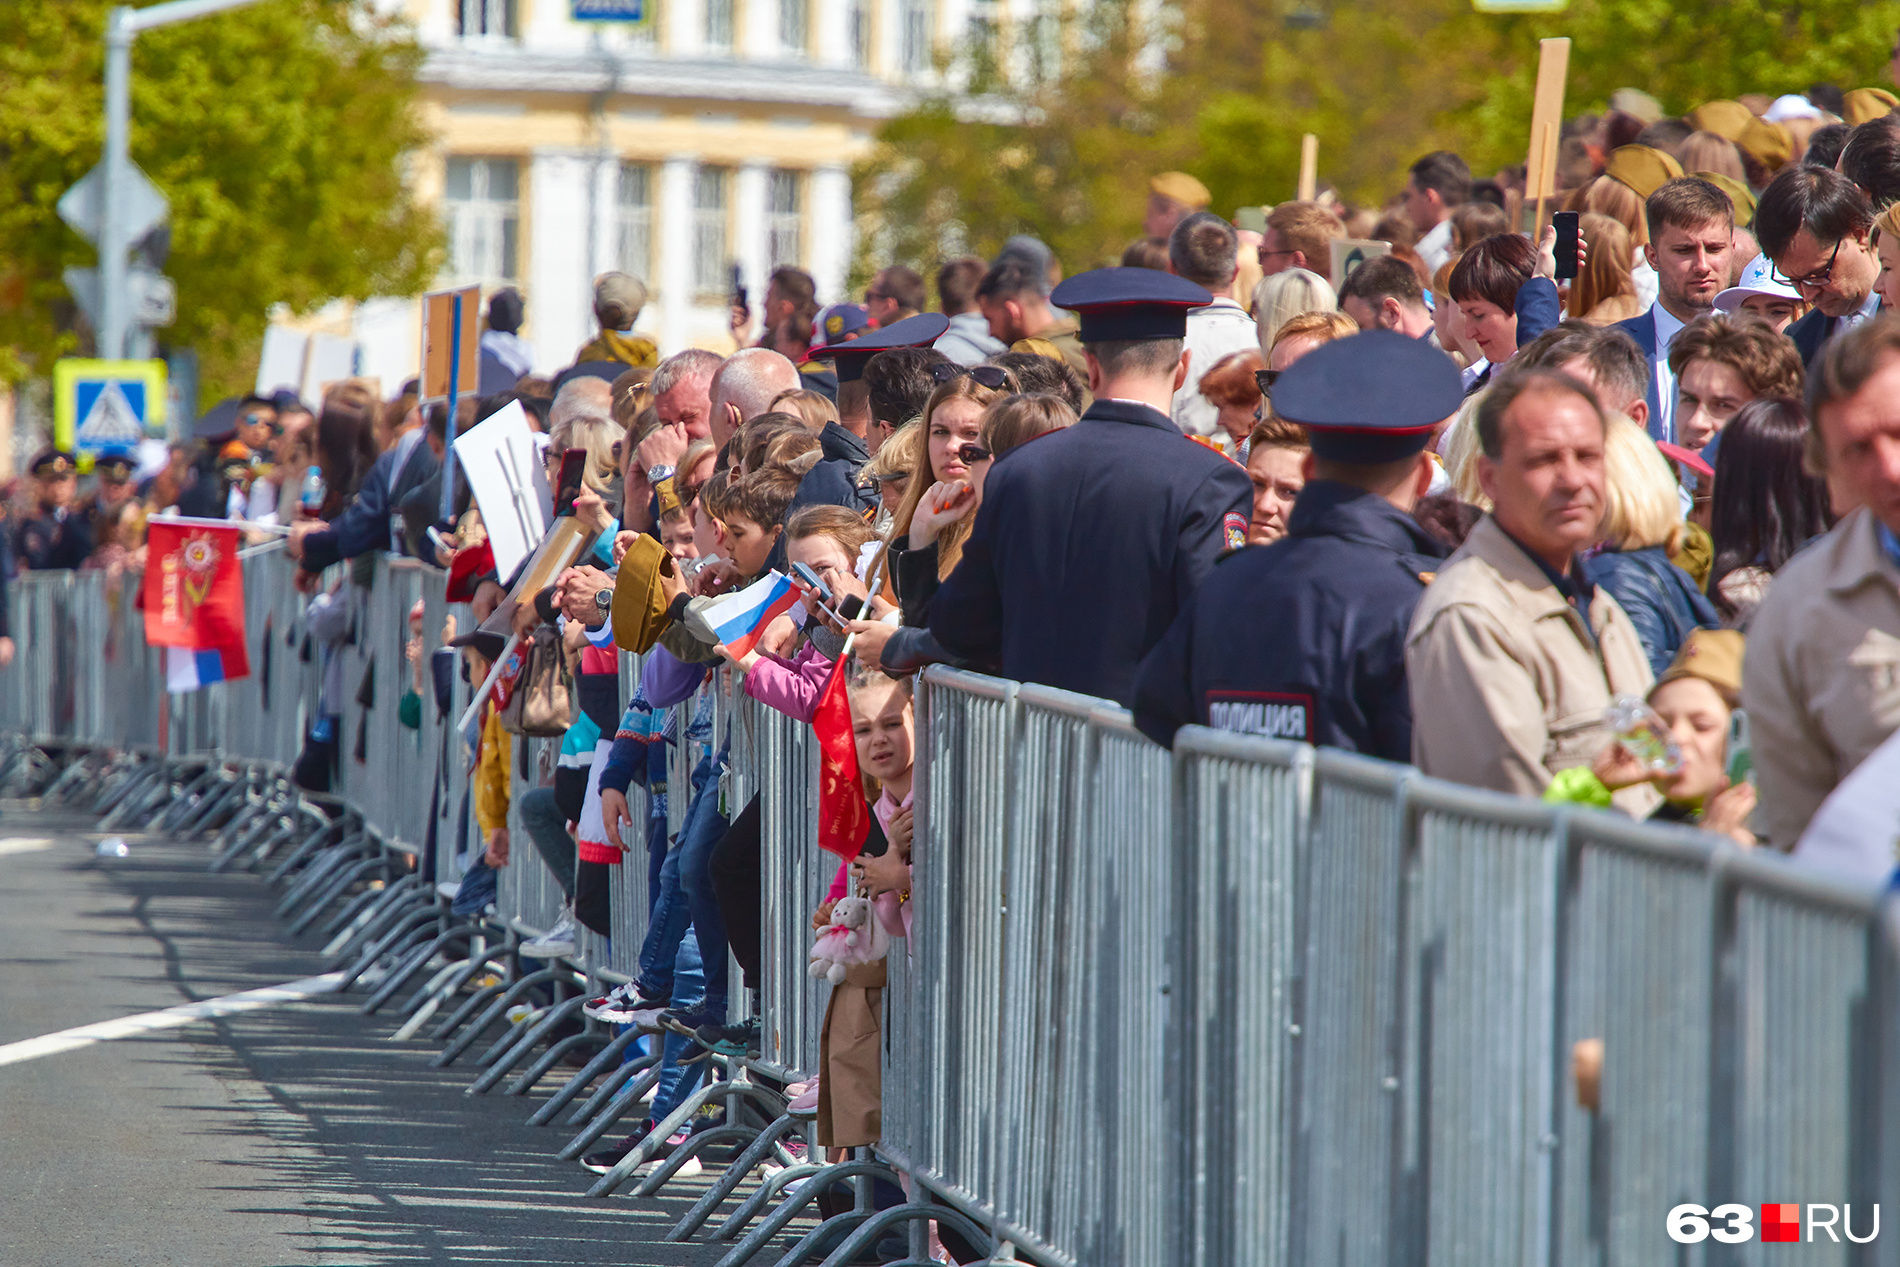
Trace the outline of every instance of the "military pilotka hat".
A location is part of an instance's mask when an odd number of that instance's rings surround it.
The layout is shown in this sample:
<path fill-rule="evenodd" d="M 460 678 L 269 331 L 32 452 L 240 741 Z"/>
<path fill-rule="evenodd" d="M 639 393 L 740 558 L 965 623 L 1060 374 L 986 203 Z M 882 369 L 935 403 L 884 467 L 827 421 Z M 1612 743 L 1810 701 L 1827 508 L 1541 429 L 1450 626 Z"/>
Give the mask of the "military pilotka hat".
<path fill-rule="evenodd" d="M 1373 330 L 1328 342 L 1303 356 L 1276 379 L 1270 400 L 1275 416 L 1306 426 L 1314 454 L 1321 459 L 1356 465 L 1375 465 L 1402 460 L 1423 451 L 1437 426 L 1459 410 L 1463 395 L 1460 373 L 1449 357 L 1429 344 L 1393 331 Z"/>
<path fill-rule="evenodd" d="M 941 313 L 924 313 L 905 319 L 836 346 L 822 346 L 812 352 L 812 359 L 830 359 L 835 363 L 838 380 L 841 384 L 861 380 L 867 362 L 878 353 L 901 348 L 929 347 L 948 330 L 950 320 Z"/>
<path fill-rule="evenodd" d="M 75 456 L 70 452 L 55 448 L 49 448 L 36 455 L 29 466 L 29 474 L 36 478 L 58 478 L 76 474 L 77 465 Z"/>
<path fill-rule="evenodd" d="M 118 483 L 130 481 L 134 468 L 134 464 L 131 458 L 121 455 L 107 455 L 96 459 L 94 466 L 94 472 L 102 481 Z"/>
<path fill-rule="evenodd" d="M 1173 274 L 1145 268 L 1109 267 L 1082 273 L 1064 280 L 1049 296 L 1053 305 L 1076 312 L 1080 321 L 1078 336 L 1082 343 L 1176 339 L 1185 337 L 1187 312 L 1212 303 L 1212 295 L 1202 287 Z"/>

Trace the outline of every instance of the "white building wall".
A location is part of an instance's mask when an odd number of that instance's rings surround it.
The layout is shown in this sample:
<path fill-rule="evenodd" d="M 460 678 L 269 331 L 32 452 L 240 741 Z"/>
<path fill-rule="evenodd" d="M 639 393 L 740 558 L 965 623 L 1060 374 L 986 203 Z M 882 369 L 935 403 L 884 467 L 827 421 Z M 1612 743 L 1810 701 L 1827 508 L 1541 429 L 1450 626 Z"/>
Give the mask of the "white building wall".
<path fill-rule="evenodd" d="M 850 175 L 843 166 L 824 166 L 813 170 L 807 184 L 810 206 L 807 254 L 821 304 L 835 302 L 846 297 L 845 288 L 855 241 Z"/>
<path fill-rule="evenodd" d="M 534 346 L 536 373 L 547 373 L 572 363 L 573 353 L 592 336 L 591 281 L 593 274 L 588 258 L 588 188 L 596 162 L 592 153 L 544 147 L 535 151 L 522 181 L 531 199 L 528 213 L 529 275 L 524 292 Z"/>

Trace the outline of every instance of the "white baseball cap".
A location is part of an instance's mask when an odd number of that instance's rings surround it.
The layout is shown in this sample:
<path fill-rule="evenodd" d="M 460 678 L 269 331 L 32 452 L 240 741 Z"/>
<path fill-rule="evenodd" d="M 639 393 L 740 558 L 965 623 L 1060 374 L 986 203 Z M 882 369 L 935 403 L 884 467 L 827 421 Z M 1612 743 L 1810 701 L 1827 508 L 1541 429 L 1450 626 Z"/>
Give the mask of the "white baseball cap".
<path fill-rule="evenodd" d="M 1748 263 L 1735 286 L 1724 290 L 1715 297 L 1714 306 L 1717 311 L 1730 312 L 1737 310 L 1745 299 L 1752 295 L 1767 295 L 1799 301 L 1802 297 L 1794 287 L 1775 278 L 1771 263 L 1765 254 L 1758 254 Z"/>
<path fill-rule="evenodd" d="M 1791 119 L 1818 119 L 1823 117 L 1823 112 L 1806 97 L 1798 94 L 1787 94 L 1775 99 L 1763 117 L 1769 122 L 1781 122 Z"/>

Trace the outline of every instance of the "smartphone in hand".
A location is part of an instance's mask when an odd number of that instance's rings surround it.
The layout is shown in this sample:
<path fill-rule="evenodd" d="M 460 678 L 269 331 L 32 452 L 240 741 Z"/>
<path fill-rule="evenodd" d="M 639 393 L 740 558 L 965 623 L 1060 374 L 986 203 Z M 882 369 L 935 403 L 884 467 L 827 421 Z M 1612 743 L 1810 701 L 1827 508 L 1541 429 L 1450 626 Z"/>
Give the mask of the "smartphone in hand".
<path fill-rule="evenodd" d="M 585 449 L 569 448 L 563 454 L 554 496 L 553 513 L 555 517 L 570 516 L 576 514 L 574 503 L 583 490 L 583 481 L 588 454 Z"/>
<path fill-rule="evenodd" d="M 1554 247 L 1555 275 L 1556 280 L 1569 280 L 1577 277 L 1579 269 L 1579 212 L 1561 212 L 1554 213 L 1552 222 L 1556 232 Z"/>

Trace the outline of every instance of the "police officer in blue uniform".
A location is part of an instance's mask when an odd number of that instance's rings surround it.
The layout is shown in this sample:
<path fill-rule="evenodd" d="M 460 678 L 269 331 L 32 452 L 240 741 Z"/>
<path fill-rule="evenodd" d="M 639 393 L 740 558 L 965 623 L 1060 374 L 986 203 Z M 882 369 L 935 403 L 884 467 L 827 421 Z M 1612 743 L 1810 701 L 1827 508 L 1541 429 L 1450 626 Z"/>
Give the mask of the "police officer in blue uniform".
<path fill-rule="evenodd" d="M 1436 426 L 1457 410 L 1462 394 L 1458 370 L 1443 352 L 1394 331 L 1371 331 L 1323 345 L 1280 374 L 1271 393 L 1275 415 L 1307 427 L 1312 449 L 1285 539 L 1241 551 L 1221 562 L 1140 667 L 1133 707 L 1136 726 L 1157 742 L 1171 747 L 1177 728 L 1191 724 L 1337 747 L 1402 762 L 1411 760 L 1411 717 L 1403 647 L 1415 607 L 1447 550 L 1411 517 L 1411 508 L 1430 488 L 1433 466 L 1425 449 Z"/>
<path fill-rule="evenodd" d="M 1185 380 L 1189 361 L 1182 347 L 1188 310 L 1212 302 L 1204 288 L 1156 269 L 1108 268 L 1076 275 L 1055 288 L 1051 302 L 1078 313 L 1094 402 L 1076 425 L 1040 436 L 999 458 L 985 479 L 982 501 L 960 562 L 929 603 L 928 627 L 948 654 L 1000 670 L 1002 675 L 1129 704 L 1140 658 L 1158 641 L 1223 552 L 1244 544 L 1251 501 L 1251 482 L 1238 464 L 1184 436 L 1168 416 L 1173 394 Z"/>
<path fill-rule="evenodd" d="M 93 538 L 89 519 L 74 506 L 77 481 L 77 464 L 73 453 L 51 448 L 36 455 L 28 469 L 36 484 L 36 513 L 20 522 L 14 544 L 20 567 L 32 570 L 77 569 L 92 552 Z"/>

